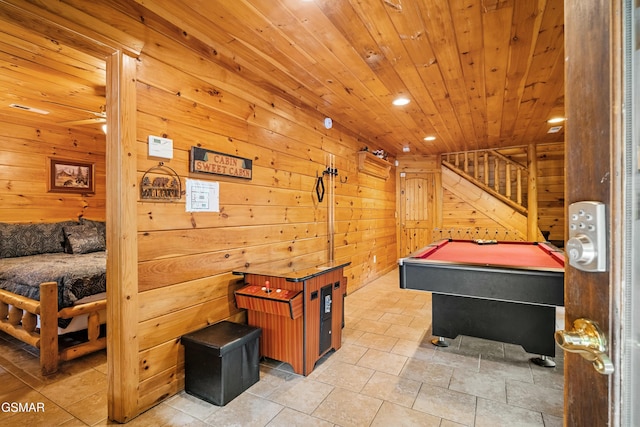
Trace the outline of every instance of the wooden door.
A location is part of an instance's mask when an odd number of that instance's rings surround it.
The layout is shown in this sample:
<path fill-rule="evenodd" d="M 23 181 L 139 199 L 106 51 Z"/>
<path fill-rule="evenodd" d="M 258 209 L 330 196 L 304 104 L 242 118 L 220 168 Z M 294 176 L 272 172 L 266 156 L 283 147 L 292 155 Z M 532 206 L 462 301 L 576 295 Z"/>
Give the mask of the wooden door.
<path fill-rule="evenodd" d="M 583 318 L 593 320 L 599 325 L 608 341 L 607 355 L 615 362 L 620 360 L 621 348 L 618 338 L 620 330 L 620 307 L 619 292 L 620 275 L 624 262 L 624 255 L 621 250 L 620 226 L 623 215 L 621 205 L 622 170 L 621 153 L 623 146 L 621 127 L 622 107 L 621 53 L 622 21 L 619 8 L 623 2 L 604 0 L 565 0 L 565 74 L 566 78 L 565 107 L 567 112 L 565 154 L 566 178 L 566 206 L 578 201 L 600 201 L 606 205 L 607 253 L 607 267 L 605 272 L 585 272 L 566 264 L 565 273 L 565 330 L 570 332 L 576 319 Z M 577 353 L 565 352 L 565 426 L 597 426 L 616 425 L 621 402 L 615 385 L 620 381 L 619 367 L 614 363 L 612 374 L 606 375 L 597 372 L 592 364 Z"/>
<path fill-rule="evenodd" d="M 434 223 L 435 178 L 433 173 L 400 173 L 400 240 L 399 247 L 401 258 L 431 242 Z"/>

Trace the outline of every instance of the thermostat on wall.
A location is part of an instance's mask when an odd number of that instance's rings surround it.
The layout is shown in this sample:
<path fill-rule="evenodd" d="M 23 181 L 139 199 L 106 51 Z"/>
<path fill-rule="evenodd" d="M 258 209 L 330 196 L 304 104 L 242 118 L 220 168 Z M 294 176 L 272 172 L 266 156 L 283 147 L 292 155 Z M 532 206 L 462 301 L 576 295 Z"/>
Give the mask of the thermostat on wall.
<path fill-rule="evenodd" d="M 173 140 L 171 139 L 154 136 L 150 135 L 148 138 L 149 152 L 149 156 L 165 158 L 169 159 L 173 158 Z"/>

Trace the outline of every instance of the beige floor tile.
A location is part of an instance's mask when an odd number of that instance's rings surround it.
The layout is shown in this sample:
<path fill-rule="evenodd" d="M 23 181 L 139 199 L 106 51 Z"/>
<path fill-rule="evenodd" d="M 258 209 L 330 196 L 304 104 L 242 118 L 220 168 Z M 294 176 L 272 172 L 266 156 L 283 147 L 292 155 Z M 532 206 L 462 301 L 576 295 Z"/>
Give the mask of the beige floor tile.
<path fill-rule="evenodd" d="M 263 427 L 271 420 L 283 409 L 282 405 L 267 400 L 248 393 L 243 393 L 206 419 L 205 422 L 213 426 Z"/>
<path fill-rule="evenodd" d="M 381 351 L 374 349 L 369 349 L 360 359 L 357 363 L 358 366 L 369 368 L 377 371 L 384 372 L 397 376 L 401 371 L 405 364 L 408 358 L 404 356 Z"/>
<path fill-rule="evenodd" d="M 108 406 L 106 390 L 88 396 L 77 402 L 65 407 L 65 409 L 75 417 L 88 425 L 93 425 L 102 420 L 107 418 L 108 414 Z"/>
<path fill-rule="evenodd" d="M 383 323 L 376 320 L 361 319 L 354 325 L 350 325 L 351 328 L 356 329 L 362 331 L 366 333 L 372 333 L 382 335 L 384 335 L 391 325 L 390 323 Z"/>
<path fill-rule="evenodd" d="M 300 376 L 288 383 L 286 388 L 283 387 L 272 394 L 269 399 L 284 406 L 306 414 L 311 414 L 330 393 L 334 388 L 334 386 Z"/>
<path fill-rule="evenodd" d="M 454 422 L 450 420 L 442 419 L 440 426 L 441 427 L 464 427 L 464 425 L 459 423 Z"/>
<path fill-rule="evenodd" d="M 327 369 L 332 365 L 340 361 L 340 359 L 335 357 L 336 352 L 332 350 L 328 353 L 324 355 L 321 359 L 317 361 L 314 367 L 312 372 L 306 378 L 312 379 L 316 379 L 320 375 Z"/>
<path fill-rule="evenodd" d="M 357 393 L 361 391 L 364 386 L 369 380 L 373 374 L 375 370 L 341 362 L 337 362 L 332 364 L 320 374 L 316 378 L 316 380 L 336 387 L 340 387 Z"/>
<path fill-rule="evenodd" d="M 421 342 L 399 339 L 392 349 L 390 351 L 391 353 L 403 355 L 412 358 L 420 360 L 430 360 L 433 358 L 435 351 L 435 347 L 429 343 L 426 344 L 421 341 Z"/>
<path fill-rule="evenodd" d="M 421 382 L 408 379 L 380 372 L 376 372 L 363 388 L 362 393 L 363 394 L 399 405 L 407 407 L 411 407 L 413 404 L 422 384 Z"/>
<path fill-rule="evenodd" d="M 184 391 L 182 391 L 168 399 L 165 404 L 173 408 L 188 414 L 200 420 L 204 420 L 210 416 L 221 407 L 214 405 L 199 398 L 188 394 Z"/>
<path fill-rule="evenodd" d="M 183 412 L 169 406 L 163 403 L 162 403 L 141 414 L 125 425 L 128 427 L 146 427 L 179 426 L 203 427 L 207 425 L 199 420 Z"/>
<path fill-rule="evenodd" d="M 19 426 L 41 426 L 58 425 L 73 419 L 71 414 L 35 390 L 24 388 L 19 388 L 15 394 L 11 395 L 10 400 L 3 400 L 3 404 L 8 401 L 9 409 L 0 411 L 0 426 L 14 427 Z M 13 403 L 23 405 L 22 408 L 18 406 L 14 408 Z"/>
<path fill-rule="evenodd" d="M 564 423 L 563 424 L 563 419 L 562 417 L 558 417 L 543 413 L 542 416 L 543 416 L 544 426 L 547 427 L 563 427 Z"/>
<path fill-rule="evenodd" d="M 524 361 L 517 361 L 506 359 L 500 360 L 490 360 L 483 357 L 480 362 L 480 372 L 501 376 L 506 379 L 511 379 L 523 382 L 533 383 L 533 375 L 528 360 Z"/>
<path fill-rule="evenodd" d="M 53 383 L 46 385 L 40 390 L 42 394 L 62 407 L 67 407 L 89 395 L 92 395 L 98 392 L 106 393 L 107 389 L 107 380 L 104 374 L 94 370 L 89 370 L 78 374 L 67 376 Z"/>
<path fill-rule="evenodd" d="M 400 339 L 404 339 L 416 341 L 421 342 L 427 333 L 427 329 L 424 327 L 415 327 L 411 326 L 399 325 L 393 324 L 395 325 L 391 325 L 385 333 L 385 335 L 393 337 Z"/>
<path fill-rule="evenodd" d="M 411 322 L 413 320 L 413 316 L 404 314 L 389 313 L 385 313 L 380 317 L 379 321 L 385 323 L 389 323 L 395 325 L 408 326 Z"/>
<path fill-rule="evenodd" d="M 558 365 L 552 368 L 547 368 L 535 366 L 531 367 L 532 374 L 534 383 L 541 386 L 555 389 L 560 390 L 564 390 L 564 382 L 563 367 Z"/>
<path fill-rule="evenodd" d="M 476 407 L 476 397 L 468 394 L 433 386 L 423 385 L 412 408 L 438 417 L 446 419 L 468 426 L 474 426 Z"/>
<path fill-rule="evenodd" d="M 482 357 L 488 359 L 501 361 L 504 359 L 511 361 L 526 362 L 533 356 L 525 351 L 522 346 L 513 344 L 505 343 L 504 346 L 504 352 L 505 350 L 504 358 L 495 358 L 490 356 Z"/>
<path fill-rule="evenodd" d="M 365 332 L 364 331 L 352 328 L 349 326 L 345 326 L 345 327 L 342 332 L 342 344 L 349 343 L 353 343 L 357 341 Z"/>
<path fill-rule="evenodd" d="M 403 369 L 400 374 L 401 377 L 422 382 L 427 384 L 444 388 L 448 387 L 453 372 L 453 368 L 448 366 L 438 364 L 417 359 L 410 358 L 407 361 Z"/>
<path fill-rule="evenodd" d="M 479 372 L 480 358 L 479 354 L 460 354 L 457 350 L 455 353 L 438 348 L 435 353 L 433 358 L 433 362 L 450 367 L 472 371 Z"/>
<path fill-rule="evenodd" d="M 289 408 L 284 408 L 276 417 L 267 424 L 267 427 L 334 427 L 333 423 L 299 412 Z"/>
<path fill-rule="evenodd" d="M 549 388 L 538 385 L 512 380 L 507 380 L 506 384 L 507 396 L 507 402 L 511 405 L 536 411 L 552 415 L 558 417 L 562 417 L 563 413 L 563 391 L 555 388 Z"/>
<path fill-rule="evenodd" d="M 367 348 L 359 345 L 355 345 L 348 343 L 346 343 L 330 357 L 331 362 L 340 361 L 346 363 L 355 364 L 359 361 L 362 356 L 367 352 Z"/>
<path fill-rule="evenodd" d="M 376 304 L 369 301 L 365 301 L 364 303 L 353 302 L 346 298 L 345 304 L 350 304 L 345 309 L 345 322 L 351 324 L 352 324 L 360 320 L 378 321 L 383 314 L 382 312 L 373 309 Z M 355 309 L 350 309 L 348 308 L 356 305 L 357 304 L 361 304 Z"/>
<path fill-rule="evenodd" d="M 504 358 L 505 354 L 504 347 L 504 343 L 483 339 L 473 337 L 463 336 L 461 341 L 459 350 L 460 354 L 475 355 L 481 355 L 485 357 L 500 358 Z"/>
<path fill-rule="evenodd" d="M 403 305 L 397 305 L 397 298 L 389 298 L 379 302 L 376 306 L 376 309 L 383 311 L 387 313 L 396 314 L 401 314 L 404 309 Z"/>
<path fill-rule="evenodd" d="M 429 311 L 424 314 L 420 313 L 420 314 L 415 316 L 409 326 L 417 328 L 424 328 L 428 331 L 430 331 L 432 326 L 432 321 L 431 312 Z"/>
<path fill-rule="evenodd" d="M 14 391 L 24 387 L 28 388 L 26 384 L 18 379 L 16 376 L 3 369 L 0 372 L 0 398 L 2 401 L 6 401 L 8 396 L 12 394 Z"/>
<path fill-rule="evenodd" d="M 499 377 L 484 373 L 480 373 L 476 372 L 459 369 L 455 369 L 448 389 L 501 402 L 506 404 L 506 386 L 504 378 Z"/>
<path fill-rule="evenodd" d="M 294 379 L 298 376 L 291 372 L 272 366 L 265 366 L 265 364 L 260 364 L 260 380 L 249 388 L 247 392 L 255 395 L 259 397 L 268 397 L 280 387 L 284 385 L 289 381 Z"/>
<path fill-rule="evenodd" d="M 384 401 L 370 427 L 387 427 L 391 426 L 398 427 L 439 427 L 441 420 L 440 418 L 402 406 Z"/>
<path fill-rule="evenodd" d="M 390 351 L 397 342 L 399 338 L 372 333 L 364 333 L 361 337 L 357 339 L 354 343 L 355 344 L 384 351 Z"/>
<path fill-rule="evenodd" d="M 541 413 L 517 407 L 494 401 L 483 399 L 478 399 L 477 411 L 475 422 L 475 427 L 511 427 L 515 426 L 524 427 L 541 427 L 545 426 Z"/>
<path fill-rule="evenodd" d="M 352 391 L 341 388 L 336 388 L 331 393 L 312 415 L 319 418 L 326 420 L 342 427 L 368 426 L 374 419 L 382 403 L 382 400 L 356 393 Z"/>

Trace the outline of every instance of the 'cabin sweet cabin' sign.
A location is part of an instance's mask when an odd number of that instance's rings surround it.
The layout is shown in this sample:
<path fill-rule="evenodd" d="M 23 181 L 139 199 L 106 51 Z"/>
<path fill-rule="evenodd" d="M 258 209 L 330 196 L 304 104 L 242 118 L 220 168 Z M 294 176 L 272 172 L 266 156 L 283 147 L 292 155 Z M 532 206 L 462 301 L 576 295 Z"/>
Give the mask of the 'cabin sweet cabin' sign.
<path fill-rule="evenodd" d="M 198 147 L 191 147 L 191 153 L 190 172 L 220 175 L 239 178 L 248 179 L 252 179 L 252 160 L 222 153 Z"/>

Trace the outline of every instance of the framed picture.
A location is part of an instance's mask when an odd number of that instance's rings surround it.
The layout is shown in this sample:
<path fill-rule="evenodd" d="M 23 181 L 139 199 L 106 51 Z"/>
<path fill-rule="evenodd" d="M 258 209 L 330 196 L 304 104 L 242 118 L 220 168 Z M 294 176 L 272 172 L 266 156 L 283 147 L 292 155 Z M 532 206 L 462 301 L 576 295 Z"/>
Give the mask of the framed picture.
<path fill-rule="evenodd" d="M 64 160 L 63 159 L 49 158 L 49 179 L 48 192 L 56 192 L 90 194 L 94 193 L 94 164 L 92 163 Z"/>

